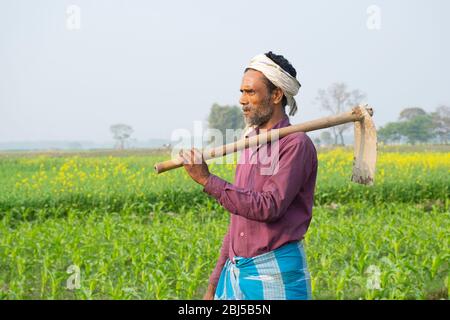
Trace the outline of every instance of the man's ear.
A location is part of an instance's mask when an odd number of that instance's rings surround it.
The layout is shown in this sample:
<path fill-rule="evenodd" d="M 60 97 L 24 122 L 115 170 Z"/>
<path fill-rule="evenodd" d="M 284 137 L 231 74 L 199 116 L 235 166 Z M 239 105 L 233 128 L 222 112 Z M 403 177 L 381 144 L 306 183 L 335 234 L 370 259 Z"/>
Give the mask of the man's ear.
<path fill-rule="evenodd" d="M 272 91 L 272 96 L 273 102 L 274 104 L 278 104 L 282 101 L 284 93 L 283 92 L 280 88 L 277 87 L 276 89 Z"/>

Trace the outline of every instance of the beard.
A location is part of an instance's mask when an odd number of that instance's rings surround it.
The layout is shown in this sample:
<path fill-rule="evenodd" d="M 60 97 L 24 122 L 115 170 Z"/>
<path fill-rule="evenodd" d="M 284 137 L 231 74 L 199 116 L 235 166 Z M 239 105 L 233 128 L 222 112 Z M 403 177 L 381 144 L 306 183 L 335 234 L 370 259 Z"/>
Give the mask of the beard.
<path fill-rule="evenodd" d="M 260 126 L 264 124 L 269 121 L 273 114 L 273 109 L 270 103 L 270 95 L 261 102 L 260 106 L 254 106 L 248 105 L 243 107 L 243 111 L 247 111 L 249 112 L 248 116 L 244 116 L 245 120 L 247 126 Z"/>

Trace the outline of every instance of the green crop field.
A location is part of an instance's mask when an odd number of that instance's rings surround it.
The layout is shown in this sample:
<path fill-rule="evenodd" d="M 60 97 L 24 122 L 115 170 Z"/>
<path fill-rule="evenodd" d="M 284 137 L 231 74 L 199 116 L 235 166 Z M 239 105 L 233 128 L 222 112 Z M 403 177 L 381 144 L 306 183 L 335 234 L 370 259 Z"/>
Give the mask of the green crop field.
<path fill-rule="evenodd" d="M 209 276 L 215 264 L 230 215 L 180 169 L 158 175 L 153 172 L 153 163 L 168 159 L 169 154 L 147 153 L 87 153 L 0 154 L 0 299 L 200 299 L 206 288 Z M 344 149 L 319 150 L 319 168 L 312 222 L 306 237 L 306 252 L 312 279 L 313 299 L 449 299 L 450 223 L 449 200 L 450 172 L 450 149 L 438 148 L 425 151 L 419 149 L 386 148 L 379 151 L 375 186 L 367 187 L 351 183 L 352 152 Z M 232 183 L 235 165 L 210 164 L 210 171 Z"/>

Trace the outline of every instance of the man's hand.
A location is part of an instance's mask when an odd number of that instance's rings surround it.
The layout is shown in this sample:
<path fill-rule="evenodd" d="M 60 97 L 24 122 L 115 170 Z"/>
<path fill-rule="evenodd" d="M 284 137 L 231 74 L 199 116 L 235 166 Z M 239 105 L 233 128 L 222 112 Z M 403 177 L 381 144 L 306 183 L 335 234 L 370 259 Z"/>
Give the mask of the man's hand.
<path fill-rule="evenodd" d="M 190 150 L 180 150 L 179 155 L 183 159 L 184 163 L 184 167 L 187 172 L 193 180 L 202 185 L 205 186 L 206 183 L 210 174 L 208 166 L 204 160 L 202 153 L 198 149 L 194 148 Z"/>
<path fill-rule="evenodd" d="M 206 292 L 203 298 L 203 300 L 214 300 L 215 290 L 216 290 L 216 286 L 209 284 Z"/>

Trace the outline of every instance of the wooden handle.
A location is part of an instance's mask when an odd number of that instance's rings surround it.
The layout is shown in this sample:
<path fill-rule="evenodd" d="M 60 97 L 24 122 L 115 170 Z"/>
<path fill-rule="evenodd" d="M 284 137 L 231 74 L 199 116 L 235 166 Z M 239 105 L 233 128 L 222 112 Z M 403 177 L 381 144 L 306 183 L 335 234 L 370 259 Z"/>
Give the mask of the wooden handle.
<path fill-rule="evenodd" d="M 208 150 L 202 152 L 205 160 L 216 158 L 248 148 L 267 143 L 271 141 L 275 141 L 289 134 L 296 132 L 308 132 L 331 127 L 351 122 L 360 121 L 364 118 L 364 116 L 360 108 L 366 108 L 371 117 L 373 114 L 373 109 L 366 106 L 357 106 L 350 111 L 333 116 L 318 119 L 307 122 L 278 129 L 273 129 L 251 137 L 242 139 L 232 143 Z M 157 174 L 183 166 L 182 158 L 178 157 L 173 159 L 159 163 L 156 163 L 154 167 Z"/>
<path fill-rule="evenodd" d="M 157 162 L 154 166 L 155 172 L 159 174 L 160 173 L 173 169 L 178 168 L 183 166 L 183 160 L 180 158 L 175 158 L 173 159 L 162 162 L 158 163 Z"/>

